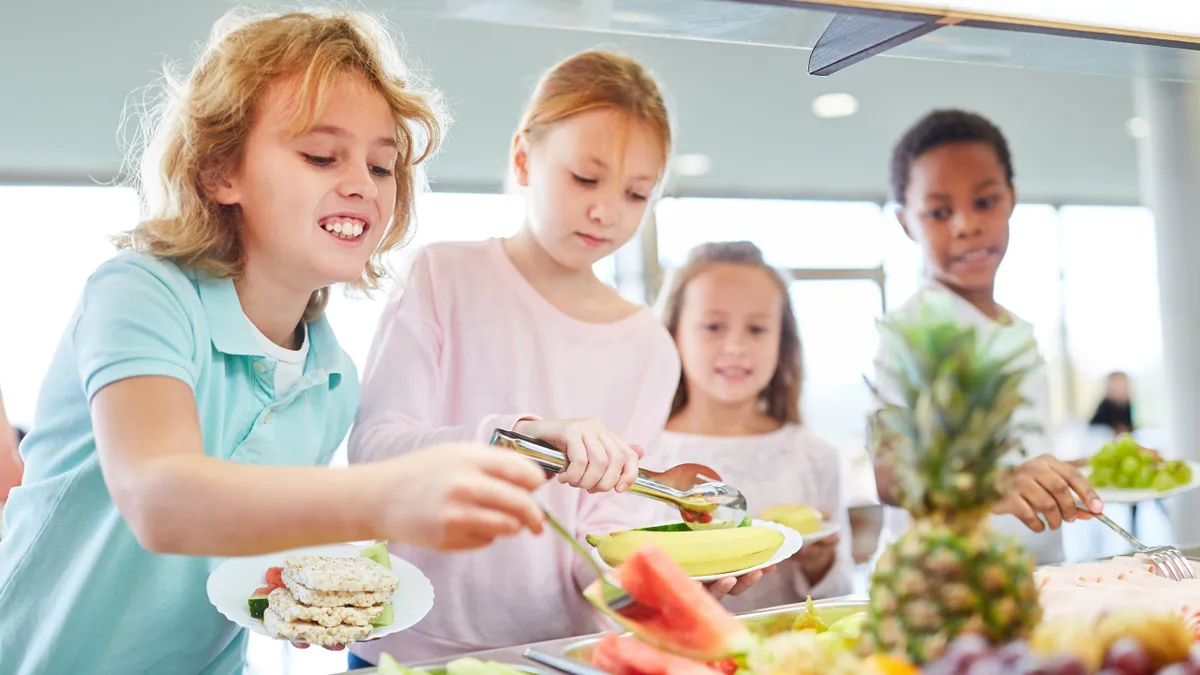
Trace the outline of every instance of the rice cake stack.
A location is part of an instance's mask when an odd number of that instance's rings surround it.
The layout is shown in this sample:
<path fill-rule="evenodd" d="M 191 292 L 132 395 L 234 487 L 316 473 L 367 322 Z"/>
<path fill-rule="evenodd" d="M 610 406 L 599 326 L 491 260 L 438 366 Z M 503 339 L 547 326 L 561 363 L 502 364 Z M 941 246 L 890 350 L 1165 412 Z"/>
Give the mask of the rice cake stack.
<path fill-rule="evenodd" d="M 372 622 L 383 614 L 385 604 L 390 603 L 399 584 L 392 571 L 367 557 L 305 556 L 286 558 L 281 577 L 286 588 L 277 588 L 270 593 L 268 607 L 264 614 L 264 621 L 267 632 L 278 638 L 326 647 L 346 645 L 366 639 L 373 630 Z"/>

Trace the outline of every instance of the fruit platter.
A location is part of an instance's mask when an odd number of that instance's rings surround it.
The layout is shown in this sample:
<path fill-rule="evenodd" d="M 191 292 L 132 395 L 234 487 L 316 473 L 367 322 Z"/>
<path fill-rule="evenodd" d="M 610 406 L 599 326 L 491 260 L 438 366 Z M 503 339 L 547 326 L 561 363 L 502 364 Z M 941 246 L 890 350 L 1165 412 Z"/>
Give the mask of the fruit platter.
<path fill-rule="evenodd" d="M 1163 498 L 1193 489 L 1200 486 L 1200 465 L 1182 460 L 1164 460 L 1156 454 L 1142 447 L 1128 434 L 1124 434 L 1113 441 L 1106 444 L 1090 459 L 1085 473 L 1101 498 L 1107 503 L 1135 503 Z"/>

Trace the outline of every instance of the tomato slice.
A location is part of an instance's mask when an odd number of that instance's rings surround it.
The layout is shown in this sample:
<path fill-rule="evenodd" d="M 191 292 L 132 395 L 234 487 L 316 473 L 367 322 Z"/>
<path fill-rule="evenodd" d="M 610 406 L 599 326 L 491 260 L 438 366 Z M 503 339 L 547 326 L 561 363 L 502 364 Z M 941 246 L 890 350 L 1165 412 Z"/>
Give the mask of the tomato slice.
<path fill-rule="evenodd" d="M 265 586 L 255 590 L 251 597 L 265 596 L 270 594 L 273 589 L 269 586 Z"/>

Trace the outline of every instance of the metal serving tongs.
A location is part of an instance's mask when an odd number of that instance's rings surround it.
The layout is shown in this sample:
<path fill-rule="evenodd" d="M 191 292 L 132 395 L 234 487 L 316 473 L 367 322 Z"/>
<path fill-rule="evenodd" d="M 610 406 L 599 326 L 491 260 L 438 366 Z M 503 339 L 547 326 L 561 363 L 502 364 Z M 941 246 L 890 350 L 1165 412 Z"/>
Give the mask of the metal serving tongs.
<path fill-rule="evenodd" d="M 678 509 L 684 522 L 693 530 L 735 528 L 742 524 L 748 514 L 747 501 L 739 490 L 719 481 L 719 476 L 709 468 L 699 464 L 682 464 L 660 473 L 642 469 L 629 491 L 673 506 Z M 567 467 L 567 457 L 554 446 L 544 441 L 504 429 L 495 429 L 490 444 L 513 449 L 534 460 L 543 470 L 561 474 Z"/>

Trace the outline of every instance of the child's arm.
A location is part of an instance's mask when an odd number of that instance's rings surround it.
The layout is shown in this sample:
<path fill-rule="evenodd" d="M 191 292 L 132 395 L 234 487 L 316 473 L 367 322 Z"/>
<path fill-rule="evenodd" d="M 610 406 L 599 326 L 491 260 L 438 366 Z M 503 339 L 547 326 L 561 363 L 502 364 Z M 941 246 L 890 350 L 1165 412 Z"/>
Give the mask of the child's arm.
<path fill-rule="evenodd" d="M 541 513 L 527 493 L 544 480 L 535 466 L 519 457 L 480 447 L 452 446 L 374 465 L 340 470 L 315 467 L 261 467 L 209 458 L 203 452 L 195 400 L 187 384 L 169 377 L 149 376 L 125 379 L 106 386 L 94 396 L 91 408 L 101 469 L 111 497 L 140 543 L 152 552 L 212 556 L 249 555 L 324 543 L 378 539 L 405 541 L 441 549 L 471 548 L 527 527 L 540 529 Z"/>
<path fill-rule="evenodd" d="M 21 484 L 23 469 L 22 462 L 18 452 L 16 432 L 9 424 L 3 402 L 2 394 L 0 396 L 0 503 L 6 502 L 9 490 Z"/>

